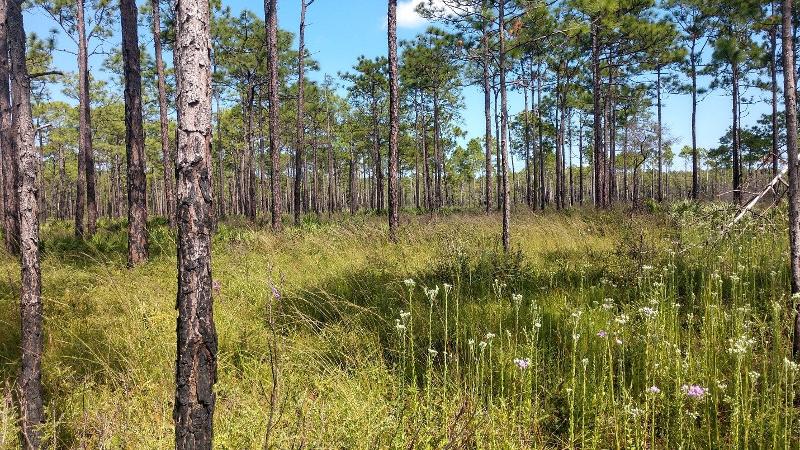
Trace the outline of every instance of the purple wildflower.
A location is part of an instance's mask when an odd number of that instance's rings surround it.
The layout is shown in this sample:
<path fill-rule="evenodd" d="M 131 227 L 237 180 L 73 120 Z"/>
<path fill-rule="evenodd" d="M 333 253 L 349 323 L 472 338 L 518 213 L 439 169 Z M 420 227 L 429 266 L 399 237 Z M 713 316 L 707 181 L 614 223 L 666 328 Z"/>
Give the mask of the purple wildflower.
<path fill-rule="evenodd" d="M 281 299 L 281 295 L 277 288 L 274 284 L 270 283 L 271 291 L 273 296 L 276 301 L 280 301 Z"/>
<path fill-rule="evenodd" d="M 697 399 L 701 399 L 707 393 L 707 389 L 699 385 L 694 384 L 692 385 L 683 385 L 681 389 L 684 394 L 692 398 Z"/>
<path fill-rule="evenodd" d="M 659 388 L 655 385 L 654 385 L 647 389 L 648 392 L 653 394 L 657 394 L 661 392 L 660 388 Z"/>
<path fill-rule="evenodd" d="M 513 360 L 514 363 L 519 369 L 524 370 L 528 369 L 531 363 L 529 358 L 519 359 L 521 358 L 517 358 Z"/>
<path fill-rule="evenodd" d="M 606 331 L 602 330 L 600 330 L 597 334 L 597 336 L 601 338 L 605 338 L 607 335 Z"/>

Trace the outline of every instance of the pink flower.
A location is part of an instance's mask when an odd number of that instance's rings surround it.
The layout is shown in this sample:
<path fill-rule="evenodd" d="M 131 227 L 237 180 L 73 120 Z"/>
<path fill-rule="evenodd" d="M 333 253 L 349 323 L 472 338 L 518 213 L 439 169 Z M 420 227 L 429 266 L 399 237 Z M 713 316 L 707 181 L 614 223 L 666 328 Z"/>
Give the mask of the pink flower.
<path fill-rule="evenodd" d="M 605 338 L 607 335 L 606 331 L 602 330 L 600 330 L 597 334 L 597 336 L 601 338 Z"/>
<path fill-rule="evenodd" d="M 700 399 L 706 395 L 707 389 L 699 385 L 694 384 L 692 385 L 683 385 L 681 389 L 683 393 L 689 397 L 696 399 Z"/>
<path fill-rule="evenodd" d="M 647 389 L 648 392 L 653 394 L 657 394 L 661 392 L 660 388 L 659 388 L 655 385 L 654 385 Z"/>
<path fill-rule="evenodd" d="M 513 360 L 514 363 L 519 369 L 524 370 L 528 369 L 531 363 L 529 358 L 523 358 L 525 359 L 517 358 Z"/>

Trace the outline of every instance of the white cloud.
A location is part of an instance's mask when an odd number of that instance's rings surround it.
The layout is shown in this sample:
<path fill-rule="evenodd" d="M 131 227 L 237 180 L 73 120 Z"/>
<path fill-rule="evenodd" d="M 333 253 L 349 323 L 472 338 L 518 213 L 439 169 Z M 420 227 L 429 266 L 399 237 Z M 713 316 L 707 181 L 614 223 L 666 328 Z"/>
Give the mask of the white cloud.
<path fill-rule="evenodd" d="M 428 0 L 406 0 L 404 1 L 399 1 L 397 7 L 397 23 L 398 27 L 411 28 L 416 28 L 427 24 L 429 22 L 417 13 L 416 10 L 417 6 L 422 3 L 427 3 Z M 435 8 L 443 8 L 445 7 L 441 0 L 433 0 L 433 4 Z"/>

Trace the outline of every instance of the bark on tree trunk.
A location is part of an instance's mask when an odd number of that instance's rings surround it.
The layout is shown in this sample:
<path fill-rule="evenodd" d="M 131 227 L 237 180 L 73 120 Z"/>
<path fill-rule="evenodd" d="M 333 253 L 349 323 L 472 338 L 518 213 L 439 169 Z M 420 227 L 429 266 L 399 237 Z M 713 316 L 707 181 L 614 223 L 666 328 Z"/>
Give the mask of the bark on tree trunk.
<path fill-rule="evenodd" d="M 690 52 L 691 77 L 692 87 L 692 114 L 691 116 L 692 128 L 692 197 L 695 201 L 699 199 L 699 155 L 697 147 L 696 119 L 697 117 L 697 56 L 695 52 L 696 41 L 693 37 Z"/>
<path fill-rule="evenodd" d="M 162 152 L 164 187 L 167 218 L 170 228 L 175 228 L 175 186 L 174 179 L 175 175 L 174 164 L 170 149 L 169 138 L 169 123 L 166 90 L 165 74 L 162 54 L 160 10 L 160 0 L 151 0 L 152 10 L 155 62 L 156 68 L 160 126 L 160 133 Z"/>
<path fill-rule="evenodd" d="M 30 96 L 30 80 L 26 65 L 26 37 L 24 29 L 22 11 L 22 0 L 2 0 L 6 14 L 13 104 L 12 129 L 16 131 L 15 141 L 18 151 L 21 254 L 21 297 L 20 301 L 21 323 L 21 365 L 18 382 L 22 437 L 22 447 L 28 449 L 38 449 L 41 444 L 39 427 L 44 420 L 41 386 L 41 362 L 43 346 L 40 258 L 39 245 L 38 196 L 36 185 L 36 176 L 40 157 L 35 147 Z"/>
<path fill-rule="evenodd" d="M 594 195 L 595 205 L 601 207 L 605 207 L 606 203 L 604 195 L 604 181 L 605 173 L 602 120 L 601 99 L 600 58 L 600 50 L 598 25 L 594 21 L 591 25 L 592 72 L 593 96 L 594 158 L 593 157 L 594 168 L 593 172 L 594 182 Z"/>
<path fill-rule="evenodd" d="M 213 317 L 211 257 L 212 211 L 211 136 L 211 95 L 209 3 L 203 0 L 178 0 L 176 8 L 177 24 L 175 49 L 177 53 L 176 75 L 178 89 L 177 178 L 178 260 L 176 392 L 173 416 L 176 429 L 176 449 L 211 449 L 213 440 L 213 416 L 215 404 L 214 384 L 217 377 L 217 339 Z"/>
<path fill-rule="evenodd" d="M 281 206 L 282 202 L 280 184 L 280 137 L 278 83 L 277 36 L 278 25 L 277 12 L 277 0 L 264 0 L 268 55 L 267 60 L 267 69 L 269 73 L 269 141 L 272 164 L 271 179 L 272 201 L 272 227 L 274 231 L 282 230 Z"/>
<path fill-rule="evenodd" d="M 733 175 L 733 197 L 736 204 L 741 204 L 741 191 L 740 187 L 741 183 L 740 141 L 739 126 L 739 70 L 738 63 L 732 61 L 732 110 L 733 114 L 732 127 L 732 151 L 733 167 L 732 171 Z"/>
<path fill-rule="evenodd" d="M 2 0 L 2 17 L 0 17 L 0 150 L 2 154 L 3 185 L 4 227 L 4 237 L 5 247 L 8 252 L 15 255 L 20 253 L 19 204 L 18 189 L 19 185 L 18 162 L 18 151 L 12 127 L 12 111 L 10 86 L 9 82 L 10 72 L 10 65 L 8 57 L 8 30 L 6 22 L 7 8 L 7 0 Z"/>
<path fill-rule="evenodd" d="M 128 209 L 128 264 L 131 268 L 148 260 L 147 210 L 144 139 L 142 112 L 141 79 L 137 23 L 137 9 L 135 0 L 120 0 L 120 8 L 122 35 L 125 87 L 124 91 L 125 109 L 127 173 Z"/>
<path fill-rule="evenodd" d="M 351 143 L 350 159 L 349 164 L 349 201 L 350 213 L 354 215 L 357 211 L 357 197 L 356 162 L 355 145 Z"/>
<path fill-rule="evenodd" d="M 507 108 L 507 92 L 505 83 L 506 79 L 505 68 L 505 60 L 506 56 L 505 51 L 505 0 L 501 0 L 499 4 L 499 76 L 501 100 L 501 131 L 502 163 L 503 204 L 502 219 L 502 239 L 504 251 L 509 253 L 510 249 L 510 197 L 508 175 L 508 153 L 507 130 L 508 125 Z"/>
<path fill-rule="evenodd" d="M 771 52 L 769 65 L 771 78 L 772 107 L 771 122 L 772 141 L 771 146 L 772 170 L 772 176 L 776 177 L 779 171 L 778 146 L 778 97 L 777 74 L 777 23 L 769 30 Z M 777 199 L 777 192 L 774 197 Z"/>
<path fill-rule="evenodd" d="M 788 185 L 790 258 L 791 280 L 791 290 L 793 297 L 800 292 L 800 202 L 798 196 L 800 192 L 800 175 L 798 165 L 797 142 L 797 125 L 796 80 L 794 68 L 795 59 L 793 43 L 792 0 L 784 0 L 782 8 L 782 40 L 784 79 L 784 90 L 786 129 L 786 140 L 788 159 Z M 800 357 L 800 303 L 794 324 L 793 347 L 793 357 L 796 362 Z"/>
<path fill-rule="evenodd" d="M 294 201 L 294 220 L 295 224 L 299 224 L 303 210 L 303 204 L 302 199 L 303 195 L 304 165 L 304 136 L 305 132 L 304 115 L 304 83 L 305 21 L 307 0 L 300 0 L 301 6 L 301 11 L 299 29 L 298 73 L 297 124 L 297 140 L 295 154 L 295 172 Z"/>
<path fill-rule="evenodd" d="M 398 86 L 397 25 L 397 0 L 388 0 L 388 31 L 389 87 L 390 132 L 389 137 L 389 181 L 388 186 L 389 220 L 389 237 L 391 241 L 396 242 L 399 223 L 399 207 L 398 182 L 399 160 L 398 144 L 399 126 L 399 105 Z"/>
<path fill-rule="evenodd" d="M 658 170 L 657 193 L 657 201 L 662 202 L 664 198 L 663 177 L 663 152 L 662 117 L 661 85 L 661 66 L 657 65 L 657 79 L 656 83 L 657 101 L 657 156 Z"/>
<path fill-rule="evenodd" d="M 78 54 L 79 90 L 79 164 L 78 189 L 76 203 L 76 237 L 83 238 L 84 232 L 83 223 L 84 205 L 85 201 L 87 224 L 86 233 L 89 238 L 96 232 L 97 211 L 95 170 L 92 143 L 90 110 L 91 106 L 90 102 L 87 40 L 85 26 L 85 13 L 84 0 L 77 0 L 77 26 L 79 50 Z"/>
<path fill-rule="evenodd" d="M 485 158 L 485 210 L 487 214 L 491 212 L 492 208 L 492 200 L 493 196 L 492 191 L 492 154 L 491 145 L 492 137 L 491 114 L 491 91 L 489 73 L 490 56 L 489 41 L 488 19 L 482 20 L 482 75 L 484 98 L 485 134 L 484 138 Z M 487 11 L 489 2 L 486 0 L 483 1 L 483 9 Z"/>

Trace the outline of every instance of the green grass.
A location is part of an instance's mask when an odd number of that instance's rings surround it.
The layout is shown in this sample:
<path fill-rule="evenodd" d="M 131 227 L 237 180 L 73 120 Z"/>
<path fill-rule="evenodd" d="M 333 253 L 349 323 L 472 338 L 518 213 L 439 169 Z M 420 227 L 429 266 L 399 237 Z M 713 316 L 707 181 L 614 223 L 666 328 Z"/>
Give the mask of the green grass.
<path fill-rule="evenodd" d="M 219 347 L 215 444 L 217 448 L 262 448 L 267 437 L 274 448 L 797 448 L 800 419 L 793 405 L 798 367 L 789 361 L 789 310 L 786 225 L 779 212 L 760 222 L 747 222 L 723 238 L 717 230 L 730 214 L 720 206 L 679 204 L 667 212 L 631 216 L 623 211 L 517 214 L 512 221 L 513 252 L 505 256 L 499 247 L 499 218 L 467 213 L 406 217 L 398 246 L 387 242 L 384 220 L 375 216 L 339 217 L 333 222 L 309 220 L 278 235 L 240 223 L 222 223 L 214 241 L 213 273 L 221 288 L 214 298 Z M 49 222 L 43 227 L 45 328 L 44 383 L 48 423 L 43 430 L 50 448 L 172 448 L 172 409 L 175 350 L 175 239 L 160 222 L 152 226 L 153 261 L 132 271 L 125 268 L 125 224 L 105 222 L 91 242 L 75 242 L 68 224 Z M 18 266 L 12 257 L 0 256 L 0 371 L 5 401 L 0 402 L 0 448 L 18 447 L 12 393 L 18 362 Z M 707 391 L 700 399 L 687 395 L 683 386 L 699 385 Z"/>

